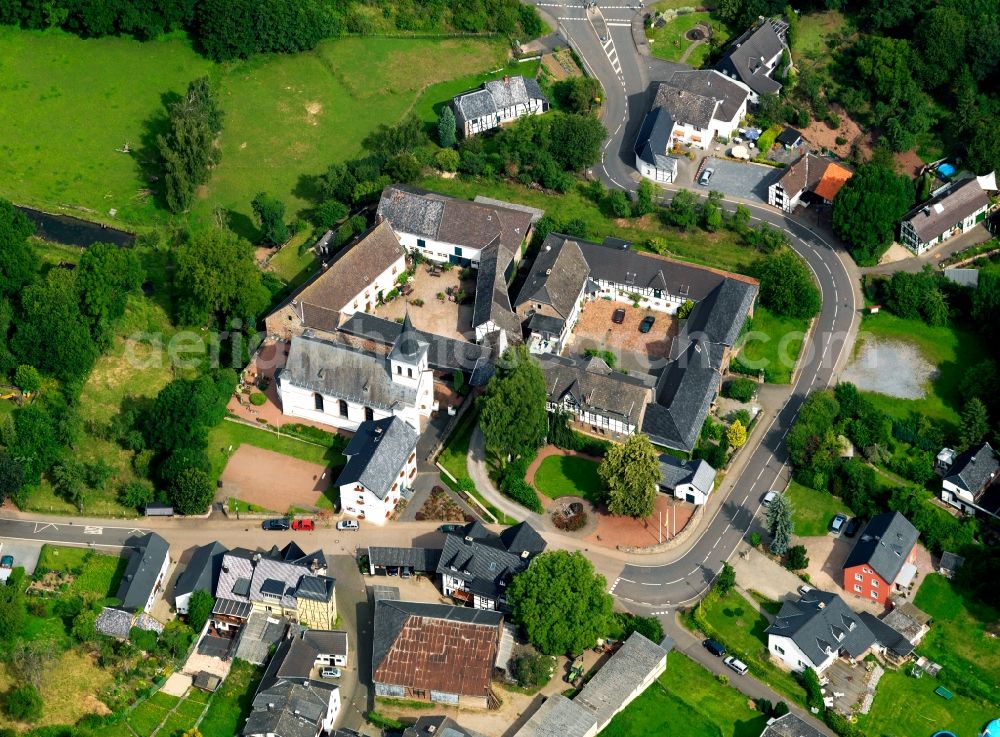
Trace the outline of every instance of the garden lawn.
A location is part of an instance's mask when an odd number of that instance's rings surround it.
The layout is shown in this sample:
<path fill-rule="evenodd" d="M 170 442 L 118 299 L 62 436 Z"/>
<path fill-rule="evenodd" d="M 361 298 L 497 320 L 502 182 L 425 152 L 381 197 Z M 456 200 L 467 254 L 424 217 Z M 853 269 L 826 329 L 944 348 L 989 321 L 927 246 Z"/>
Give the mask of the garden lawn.
<path fill-rule="evenodd" d="M 126 558 L 97 552 L 83 548 L 67 547 L 44 544 L 41 549 L 36 569 L 37 572 L 55 571 L 71 573 L 75 570 L 80 571 L 69 586 L 69 592 L 77 594 L 92 594 L 100 598 L 108 598 L 115 594 L 127 563 Z"/>
<path fill-rule="evenodd" d="M 392 124 L 404 117 L 427 85 L 499 67 L 506 51 L 502 42 L 466 39 L 347 38 L 323 42 L 313 51 L 297 54 L 256 55 L 251 60 L 216 64 L 196 53 L 181 33 L 146 43 L 124 38 L 81 39 L 59 31 L 36 32 L 4 27 L 0 31 L 0 57 L 4 62 L 0 109 L 0 196 L 45 208 L 66 205 L 93 217 L 135 226 L 162 223 L 171 217 L 148 193 L 156 172 L 145 163 L 155 159 L 151 137 L 163 129 L 165 99 L 182 93 L 190 80 L 207 74 L 218 89 L 225 120 L 220 142 L 221 160 L 186 218 L 190 223 L 211 223 L 216 207 L 230 211 L 230 225 L 243 236 L 256 236 L 249 204 L 255 193 L 265 190 L 285 201 L 290 217 L 310 205 L 310 186 L 302 176 L 320 173 L 327 164 L 357 155 L 364 137 L 381 123 Z M 119 152 L 127 142 L 132 153 Z"/>
<path fill-rule="evenodd" d="M 985 691 L 990 692 L 995 703 L 1000 703 L 1000 640 L 987 635 L 986 627 L 1000 621 L 1000 613 L 986 605 L 968 598 L 947 579 L 939 574 L 929 574 L 924 578 L 914 601 L 916 606 L 934 618 L 930 631 L 917 648 L 918 652 L 943 665 L 942 677 L 947 678 L 949 671 L 978 680 Z"/>
<path fill-rule="evenodd" d="M 800 355 L 805 336 L 810 321 L 806 319 L 790 318 L 778 316 L 760 305 L 754 312 L 749 330 L 742 339 L 742 347 L 739 354 L 742 364 L 754 369 L 763 369 L 765 381 L 769 383 L 789 384 Z"/>
<path fill-rule="evenodd" d="M 792 517 L 795 535 L 800 537 L 821 536 L 826 535 L 831 521 L 838 512 L 852 517 L 853 513 L 840 499 L 825 491 L 818 491 L 800 484 L 793 480 L 785 492 L 791 502 L 793 510 Z"/>
<path fill-rule="evenodd" d="M 305 282 L 315 271 L 319 264 L 311 247 L 318 238 L 312 228 L 306 228 L 300 232 L 292 236 L 288 243 L 279 250 L 271 259 L 268 264 L 268 270 L 274 273 L 291 288 Z"/>
<path fill-rule="evenodd" d="M 612 219 L 604 215 L 598 206 L 576 189 L 561 195 L 550 194 L 505 181 L 483 181 L 459 178 L 448 179 L 429 175 L 418 182 L 419 186 L 444 194 L 471 200 L 478 194 L 542 209 L 560 223 L 578 218 L 586 224 L 588 239 L 600 241 L 606 236 L 614 236 L 627 240 L 642 250 L 650 238 L 655 237 L 667 242 L 671 257 L 681 260 L 745 274 L 749 274 L 757 256 L 754 250 L 739 243 L 736 236 L 724 230 L 712 233 L 698 229 L 690 232 L 680 231 L 663 225 L 654 214 L 637 219 Z"/>
<path fill-rule="evenodd" d="M 973 737 L 979 733 L 989 720 L 998 717 L 997 707 L 991 707 L 956 693 L 950 701 L 934 694 L 935 688 L 942 684 L 937 680 L 926 676 L 916 680 L 899 672 L 887 672 L 880 681 L 870 714 L 860 716 L 859 726 L 865 734 L 883 737 L 928 737 L 939 730 L 948 730 L 961 737 Z"/>
<path fill-rule="evenodd" d="M 475 410 L 470 410 L 462 419 L 449 436 L 445 445 L 438 457 L 437 462 L 444 468 L 457 480 L 469 477 L 467 462 L 471 437 L 476 426 L 478 415 Z M 500 524 L 510 525 L 515 524 L 519 521 L 509 516 L 488 502 L 479 491 L 475 490 L 473 494 L 494 516 Z M 448 485 L 454 491 L 458 492 L 457 485 L 451 483 L 446 476 L 442 475 L 442 481 Z"/>
<path fill-rule="evenodd" d="M 715 36 L 722 45 L 729 39 L 729 32 L 721 21 L 712 18 L 709 12 L 698 12 L 679 15 L 660 28 L 647 28 L 647 34 L 652 55 L 668 61 L 679 61 L 687 49 L 695 43 L 685 38 L 685 34 L 699 24 L 706 24 L 712 27 Z M 706 38 L 687 58 L 687 63 L 696 68 L 704 62 L 708 55 L 710 48 Z"/>
<path fill-rule="evenodd" d="M 436 124 L 442 108 L 458 95 L 481 87 L 484 82 L 501 79 L 506 75 L 518 75 L 528 78 L 536 78 L 540 65 L 539 59 L 523 63 L 512 61 L 505 66 L 498 64 L 496 69 L 469 75 L 430 85 L 421 94 L 414 107 L 414 112 L 423 123 L 432 139 L 437 143 Z"/>
<path fill-rule="evenodd" d="M 986 347 L 980 334 L 963 328 L 950 326 L 931 327 L 920 320 L 905 320 L 885 312 L 864 317 L 855 351 L 859 350 L 866 336 L 910 343 L 917 347 L 925 359 L 937 369 L 937 376 L 927 384 L 925 397 L 918 400 L 906 400 L 871 392 L 864 393 L 879 408 L 894 418 L 906 418 L 914 411 L 957 427 L 959 420 L 959 413 L 964 404 L 964 397 L 960 395 L 959 386 L 964 370 L 986 358 Z"/>
<path fill-rule="evenodd" d="M 699 605 L 710 630 L 704 634 L 718 640 L 733 654 L 748 664 L 751 673 L 757 678 L 797 703 L 805 703 L 805 692 L 791 674 L 769 663 L 762 655 L 767 647 L 767 636 L 764 632 L 768 623 L 756 606 L 734 590 L 723 597 L 710 596 Z"/>
<path fill-rule="evenodd" d="M 667 670 L 643 694 L 616 716 L 602 733 L 602 737 L 632 737 L 636 735 L 668 734 L 679 725 L 683 725 L 683 734 L 698 737 L 758 737 L 766 724 L 766 716 L 748 707 L 746 698 L 735 689 L 721 683 L 709 672 L 680 652 L 672 651 L 668 656 Z"/>
<path fill-rule="evenodd" d="M 235 660 L 229 674 L 221 686 L 213 695 L 207 712 L 199 727 L 203 737 L 231 737 L 239 732 L 250 710 L 255 692 L 263 674 L 263 669 L 241 660 Z"/>
<path fill-rule="evenodd" d="M 575 496 L 582 497 L 593 504 L 599 504 L 603 498 L 604 484 L 597 472 L 599 463 L 587 458 L 562 455 L 554 455 L 543 459 L 535 473 L 533 481 L 537 491 L 553 499 L 566 496 Z"/>
<path fill-rule="evenodd" d="M 167 715 L 168 709 L 147 701 L 136 707 L 126 719 L 130 725 L 140 737 L 149 737 L 154 734 L 161 723 L 166 719 Z"/>
<path fill-rule="evenodd" d="M 839 32 L 844 28 L 845 20 L 843 14 L 834 10 L 805 13 L 800 15 L 796 34 L 792 48 L 793 57 L 796 62 L 801 58 L 817 60 L 821 57 L 829 54 L 828 38 L 831 34 Z"/>
<path fill-rule="evenodd" d="M 243 443 L 279 453 L 305 461 L 328 466 L 335 470 L 343 466 L 346 461 L 340 450 L 332 445 L 326 446 L 304 441 L 292 436 L 278 434 L 269 430 L 261 429 L 225 419 L 220 424 L 211 430 L 209 434 L 208 452 L 213 478 L 219 478 L 231 454 Z"/>

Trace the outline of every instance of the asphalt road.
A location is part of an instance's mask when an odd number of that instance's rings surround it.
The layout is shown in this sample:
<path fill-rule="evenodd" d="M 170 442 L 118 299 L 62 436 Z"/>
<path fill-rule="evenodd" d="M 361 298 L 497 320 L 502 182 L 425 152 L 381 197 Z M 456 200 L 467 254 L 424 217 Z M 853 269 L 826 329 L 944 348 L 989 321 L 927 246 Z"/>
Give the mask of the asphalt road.
<path fill-rule="evenodd" d="M 610 589 L 621 600 L 640 610 L 661 613 L 699 598 L 710 585 L 724 560 L 728 560 L 760 511 L 760 499 L 769 489 L 786 487 L 790 476 L 783 442 L 808 392 L 830 385 L 852 340 L 856 324 L 857 306 L 854 282 L 845 263 L 846 253 L 836 251 L 816 233 L 774 209 L 740 201 L 752 211 L 754 221 L 765 221 L 787 232 L 794 250 L 806 260 L 822 289 L 823 307 L 804 350 L 795 383 L 781 410 L 766 420 L 763 437 L 746 461 L 740 475 L 695 543 L 671 563 L 654 565 L 626 564 Z M 640 55 L 633 39 L 631 23 L 640 19 L 641 8 L 621 2 L 601 2 L 596 10 L 585 9 L 581 0 L 561 2 L 536 2 L 537 7 L 558 21 L 558 29 L 582 59 L 588 72 L 599 79 L 605 91 L 603 121 L 609 132 L 601 163 L 592 172 L 608 186 L 634 191 L 640 178 L 634 167 L 633 142 L 649 103 L 647 91 L 651 81 L 665 80 L 679 65 L 671 65 Z M 606 41 L 599 39 L 594 24 L 586 21 L 588 14 L 599 11 L 605 17 L 610 38 Z"/>

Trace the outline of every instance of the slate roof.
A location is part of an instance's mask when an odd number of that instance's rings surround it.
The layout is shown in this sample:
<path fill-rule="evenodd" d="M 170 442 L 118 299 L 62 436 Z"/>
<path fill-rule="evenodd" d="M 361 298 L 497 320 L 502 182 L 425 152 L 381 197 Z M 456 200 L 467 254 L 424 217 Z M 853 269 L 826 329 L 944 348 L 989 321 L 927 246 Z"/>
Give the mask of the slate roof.
<path fill-rule="evenodd" d="M 295 309 L 306 327 L 329 331 L 335 330 L 341 317 L 340 312 L 347 304 L 373 282 L 375 278 L 404 256 L 405 251 L 388 223 L 383 222 L 374 226 L 354 245 L 342 249 L 326 268 L 277 308 L 282 309 L 291 302 L 296 302 Z"/>
<path fill-rule="evenodd" d="M 545 379 L 548 401 L 559 404 L 568 396 L 572 404 L 587 412 L 636 425 L 641 421 L 644 409 L 650 397 L 649 389 L 641 378 L 613 371 L 599 358 L 580 360 L 547 354 L 538 361 Z"/>
<path fill-rule="evenodd" d="M 858 539 L 843 565 L 845 571 L 857 566 L 866 565 L 872 568 L 885 582 L 892 584 L 899 574 L 919 536 L 919 532 L 900 512 L 884 512 L 872 518 Z"/>
<path fill-rule="evenodd" d="M 432 369 L 447 371 L 458 369 L 468 372 L 472 371 L 478 362 L 490 356 L 490 349 L 486 346 L 433 334 L 423 331 L 415 330 L 421 340 L 428 343 L 428 364 Z M 399 323 L 373 315 L 359 312 L 354 314 L 341 325 L 338 332 L 385 345 L 393 344 L 403 330 Z"/>
<path fill-rule="evenodd" d="M 527 325 L 530 332 L 537 333 L 548 334 L 552 336 L 557 336 L 561 334 L 566 324 L 565 320 L 536 312 L 529 319 Z"/>
<path fill-rule="evenodd" d="M 939 565 L 939 569 L 954 572 L 961 568 L 965 561 L 964 557 L 948 551 L 946 551 L 941 554 Z"/>
<path fill-rule="evenodd" d="M 698 301 L 671 346 L 671 357 L 676 358 L 688 349 L 688 343 L 692 341 L 730 347 L 735 344 L 757 296 L 758 289 L 756 284 L 731 278 L 724 278 L 721 283 L 702 299 Z M 719 368 L 718 364 L 713 362 L 713 367 Z"/>
<path fill-rule="evenodd" d="M 535 79 L 518 76 L 510 76 L 502 80 L 495 80 L 484 83 L 483 88 L 456 96 L 453 101 L 456 117 L 460 125 L 464 125 L 464 121 L 474 120 L 484 116 L 497 114 L 500 110 L 519 104 L 527 104 L 533 99 L 539 99 L 548 102 Z"/>
<path fill-rule="evenodd" d="M 521 342 L 522 338 L 521 320 L 512 310 L 507 284 L 513 266 L 514 252 L 498 243 L 484 249 L 480 255 L 473 313 L 473 326 L 478 327 L 491 321 L 506 333 L 509 342 Z"/>
<path fill-rule="evenodd" d="M 764 633 L 791 638 L 813 665 L 819 665 L 828 658 L 827 649 L 834 653 L 843 651 L 853 658 L 863 655 L 876 641 L 875 635 L 837 594 L 814 590 L 801 596 L 797 602 L 785 601 L 773 623 L 768 626 Z"/>
<path fill-rule="evenodd" d="M 303 682 L 309 680 L 313 668 L 320 655 L 336 655 L 348 657 L 348 633 L 343 631 L 307 629 L 292 624 L 288 639 L 281 640 L 269 663 L 262 680 L 262 686 L 267 687 L 283 680 Z"/>
<path fill-rule="evenodd" d="M 527 568 L 532 557 L 545 549 L 545 541 L 525 522 L 506 531 L 504 535 L 496 535 L 476 521 L 466 525 L 461 532 L 449 533 L 446 537 L 436 571 L 439 575 L 446 575 L 464 581 L 467 591 L 496 600 L 502 595 L 506 585 L 514 576 Z"/>
<path fill-rule="evenodd" d="M 527 235 L 533 221 L 533 214 L 520 209 L 492 204 L 481 204 L 438 194 L 409 185 L 395 184 L 384 189 L 378 207 L 378 214 L 386 219 L 395 231 L 432 239 L 454 245 L 483 249 L 492 244 L 500 244 L 512 251 L 518 250 Z"/>
<path fill-rule="evenodd" d="M 421 716 L 413 725 L 406 728 L 403 732 L 403 737 L 482 737 L 481 734 L 460 725 L 449 717 L 441 715 L 434 716 Z"/>
<path fill-rule="evenodd" d="M 280 682 L 268 688 L 259 690 L 254 698 L 251 712 L 242 733 L 246 737 L 261 735 L 280 737 L 316 737 L 329 706 L 330 692 L 337 687 L 310 681 L 306 684 Z"/>
<path fill-rule="evenodd" d="M 223 545 L 216 541 L 196 548 L 185 569 L 177 579 L 174 588 L 175 597 L 199 591 L 206 591 L 213 595 L 221 568 L 223 555 L 229 550 Z"/>
<path fill-rule="evenodd" d="M 672 360 L 664 370 L 657 384 L 653 403 L 646 408 L 641 430 L 648 435 L 653 442 L 668 447 L 689 452 L 693 450 L 704 421 L 721 385 L 721 376 L 714 366 L 710 351 L 697 342 L 690 342 L 685 353 Z"/>
<path fill-rule="evenodd" d="M 695 459 L 688 461 L 683 461 L 666 453 L 659 456 L 659 464 L 661 476 L 661 484 L 667 488 L 673 489 L 682 484 L 690 484 L 706 495 L 711 492 L 718 472 L 703 459 Z"/>
<path fill-rule="evenodd" d="M 226 599 L 241 602 L 267 602 L 266 594 L 275 594 L 286 608 L 296 608 L 295 598 L 299 597 L 327 602 L 334 596 L 336 580 L 327 576 L 313 575 L 308 564 L 290 563 L 263 555 L 255 562 L 252 556 L 248 558 L 239 552 L 233 551 L 224 555 L 216 595 L 218 600 Z"/>
<path fill-rule="evenodd" d="M 386 411 L 402 406 L 414 406 L 416 402 L 416 389 L 392 381 L 387 360 L 372 353 L 320 338 L 308 330 L 303 335 L 292 337 L 286 365 L 280 375 L 280 380 L 296 387 Z"/>
<path fill-rule="evenodd" d="M 798 130 L 786 126 L 776 138 L 776 143 L 789 147 L 795 146 L 802 138 L 801 134 Z"/>
<path fill-rule="evenodd" d="M 395 567 L 404 566 L 409 567 L 415 572 L 436 572 L 441 554 L 441 549 L 437 548 L 402 547 L 387 547 L 369 546 L 368 553 L 370 564 L 377 567 Z"/>
<path fill-rule="evenodd" d="M 158 534 L 150 532 L 144 535 L 130 537 L 126 543 L 132 550 L 115 597 L 121 601 L 120 608 L 132 611 L 144 609 L 156 585 L 158 577 L 169 554 L 169 544 Z"/>
<path fill-rule="evenodd" d="M 854 173 L 829 159 L 807 152 L 788 167 L 777 181 L 791 198 L 803 191 L 811 191 L 828 201 L 832 201 L 843 185 Z"/>
<path fill-rule="evenodd" d="M 779 27 L 783 32 L 784 23 L 779 24 L 771 20 L 765 20 L 747 31 L 734 41 L 730 49 L 720 61 L 716 68 L 735 73 L 737 78 L 759 94 L 777 93 L 783 85 L 768 76 L 769 72 L 768 68 L 762 64 L 762 60 L 769 61 L 786 47 L 779 33 Z"/>
<path fill-rule="evenodd" d="M 569 318 L 586 284 L 590 269 L 576 241 L 566 240 L 559 242 L 555 241 L 543 245 L 531 268 L 515 302 L 515 307 L 519 312 L 523 307 L 530 313 L 532 309 L 531 304 L 536 303 L 550 305 L 564 320 Z"/>
<path fill-rule="evenodd" d="M 348 459 L 335 484 L 339 487 L 348 484 L 360 483 L 383 501 L 417 445 L 418 433 L 400 417 L 391 416 L 384 419 L 362 422 L 343 452 Z"/>
<path fill-rule="evenodd" d="M 416 366 L 428 352 L 429 344 L 414 327 L 407 311 L 404 317 L 399 335 L 393 342 L 389 357 L 390 361 L 395 361 Z"/>
<path fill-rule="evenodd" d="M 949 470 L 945 480 L 953 484 L 957 487 L 973 494 L 974 500 L 978 501 L 987 487 L 993 483 L 1000 468 L 1000 459 L 987 441 L 982 446 L 968 450 L 957 457 Z"/>
<path fill-rule="evenodd" d="M 982 186 L 976 178 L 968 178 L 955 183 L 939 192 L 930 199 L 907 213 L 902 220 L 910 223 L 921 242 L 929 242 L 988 204 L 989 200 Z"/>
<path fill-rule="evenodd" d="M 658 168 L 670 171 L 676 175 L 678 161 L 675 157 L 666 155 L 671 147 L 671 135 L 674 125 L 674 121 L 666 107 L 654 107 L 646 115 L 636 139 L 634 150 L 637 157 Z"/>
<path fill-rule="evenodd" d="M 709 127 L 712 119 L 728 122 L 734 121 L 748 97 L 748 92 L 743 86 L 715 70 L 675 71 L 667 84 L 668 89 L 664 91 L 664 103 L 668 108 L 672 116 L 677 122 L 690 124 L 705 128 Z M 698 98 L 703 98 L 716 103 L 707 118 L 702 117 L 708 105 L 698 100 L 690 101 L 692 95 Z M 661 84 L 654 106 L 660 101 Z M 683 112 L 691 108 L 690 120 Z M 696 121 L 700 119 L 704 121 L 704 126 Z"/>
<path fill-rule="evenodd" d="M 862 612 L 858 615 L 875 637 L 877 642 L 897 657 L 906 657 L 912 653 L 914 646 L 903 633 L 899 632 L 885 621 L 868 612 Z"/>
<path fill-rule="evenodd" d="M 503 616 L 499 612 L 436 604 L 383 600 L 375 603 L 372 665 L 374 682 L 469 696 L 484 697 L 489 689 Z"/>
<path fill-rule="evenodd" d="M 674 83 L 673 76 L 670 82 L 663 82 L 658 85 L 654 98 L 653 109 L 659 108 L 663 109 L 671 122 L 682 125 L 686 124 L 702 128 L 709 128 L 719 105 L 719 101 L 716 97 L 699 93 Z"/>
<path fill-rule="evenodd" d="M 782 716 L 770 720 L 760 737 L 826 737 L 826 733 L 800 717 L 790 712 Z"/>

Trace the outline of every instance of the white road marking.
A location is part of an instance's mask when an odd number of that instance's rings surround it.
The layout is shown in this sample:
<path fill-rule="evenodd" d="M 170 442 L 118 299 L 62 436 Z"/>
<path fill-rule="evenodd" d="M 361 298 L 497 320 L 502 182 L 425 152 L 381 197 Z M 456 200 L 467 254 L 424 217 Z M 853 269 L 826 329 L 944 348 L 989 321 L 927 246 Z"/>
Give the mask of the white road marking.
<path fill-rule="evenodd" d="M 56 530 L 59 528 L 53 523 L 46 523 L 36 522 L 35 524 L 34 533 L 36 534 L 40 532 L 49 528 Z"/>
<path fill-rule="evenodd" d="M 606 25 L 610 27 L 626 27 L 631 28 L 631 22 L 617 21 L 606 21 Z"/>
<path fill-rule="evenodd" d="M 640 582 L 640 585 L 651 586 L 658 586 L 663 585 L 659 582 Z"/>
<path fill-rule="evenodd" d="M 95 535 L 99 535 L 103 534 L 103 528 L 98 526 L 84 526 L 84 534 Z"/>

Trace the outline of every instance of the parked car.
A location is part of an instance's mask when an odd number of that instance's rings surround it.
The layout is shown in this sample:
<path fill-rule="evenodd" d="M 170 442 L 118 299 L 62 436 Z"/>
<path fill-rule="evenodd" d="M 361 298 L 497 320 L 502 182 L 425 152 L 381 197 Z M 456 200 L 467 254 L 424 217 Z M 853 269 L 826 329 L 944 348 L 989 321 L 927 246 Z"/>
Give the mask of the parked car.
<path fill-rule="evenodd" d="M 626 314 L 625 308 L 619 308 L 614 311 L 612 318 L 612 322 L 615 324 L 623 324 Z"/>
<path fill-rule="evenodd" d="M 459 524 L 448 523 L 450 524 L 444 524 L 439 527 L 439 530 L 444 533 L 449 533 L 458 532 L 462 530 L 464 526 Z"/>
<path fill-rule="evenodd" d="M 336 523 L 336 530 L 341 531 L 355 531 L 359 530 L 359 524 L 357 520 L 350 519 L 348 520 L 341 520 Z"/>
<path fill-rule="evenodd" d="M 639 332 L 644 334 L 649 333 L 652 327 L 655 322 L 655 316 L 649 315 L 644 318 L 640 324 L 639 328 Z"/>
<path fill-rule="evenodd" d="M 264 520 L 261 525 L 263 530 L 274 531 L 286 531 L 290 529 L 289 520 L 282 518 L 272 519 Z"/>
<path fill-rule="evenodd" d="M 773 490 L 769 490 L 763 497 L 761 502 L 762 506 L 766 508 L 770 506 L 780 493 L 779 491 Z"/>
<path fill-rule="evenodd" d="M 852 517 L 847 524 L 844 530 L 844 534 L 846 537 L 853 538 L 859 531 L 862 525 L 862 519 L 859 517 Z"/>
<path fill-rule="evenodd" d="M 400 577 L 405 579 L 406 578 L 411 578 L 412 574 L 412 568 L 408 566 L 401 566 L 400 569 Z"/>
<path fill-rule="evenodd" d="M 297 519 L 292 521 L 291 526 L 293 530 L 302 531 L 313 531 L 315 528 L 314 520 L 310 519 Z"/>
<path fill-rule="evenodd" d="M 744 663 L 733 656 L 729 656 L 724 659 L 724 664 L 740 675 L 745 675 L 748 670 L 748 666 Z"/>
<path fill-rule="evenodd" d="M 718 657 L 722 657 L 727 653 L 723 645 L 714 639 L 705 639 L 702 644 L 709 652 Z"/>
<path fill-rule="evenodd" d="M 0 583 L 6 583 L 12 572 L 14 563 L 14 559 L 12 555 L 5 555 L 0 558 Z"/>
<path fill-rule="evenodd" d="M 699 184 L 702 186 L 707 186 L 714 173 L 714 168 L 708 166 L 702 173 L 699 179 Z"/>
<path fill-rule="evenodd" d="M 805 595 L 815 590 L 814 587 L 804 584 L 798 587 L 798 591 L 801 595 Z"/>
<path fill-rule="evenodd" d="M 321 678 L 339 679 L 342 674 L 340 669 L 336 667 L 323 667 L 321 670 Z"/>
<path fill-rule="evenodd" d="M 831 522 L 829 530 L 836 534 L 841 532 L 848 520 L 846 515 L 838 513 Z"/>

